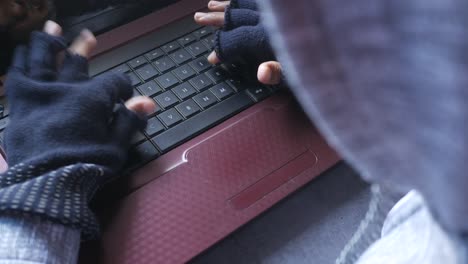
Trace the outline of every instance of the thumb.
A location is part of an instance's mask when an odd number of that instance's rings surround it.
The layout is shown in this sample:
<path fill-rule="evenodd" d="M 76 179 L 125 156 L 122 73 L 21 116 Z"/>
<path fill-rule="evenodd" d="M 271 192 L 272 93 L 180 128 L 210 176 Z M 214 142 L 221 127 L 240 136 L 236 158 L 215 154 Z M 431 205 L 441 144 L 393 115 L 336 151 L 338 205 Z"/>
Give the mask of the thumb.
<path fill-rule="evenodd" d="M 265 62 L 260 65 L 258 69 L 257 77 L 259 81 L 263 84 L 268 85 L 276 85 L 280 83 L 283 75 L 282 74 L 282 68 L 280 63 L 275 61 L 268 61 L 270 62 Z"/>

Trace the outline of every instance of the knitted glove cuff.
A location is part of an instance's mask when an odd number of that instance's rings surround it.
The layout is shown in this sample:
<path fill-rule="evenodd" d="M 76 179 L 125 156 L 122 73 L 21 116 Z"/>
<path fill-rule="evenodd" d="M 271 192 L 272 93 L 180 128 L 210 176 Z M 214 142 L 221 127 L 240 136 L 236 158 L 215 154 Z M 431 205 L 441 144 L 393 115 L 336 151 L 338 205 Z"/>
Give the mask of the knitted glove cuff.
<path fill-rule="evenodd" d="M 0 212 L 27 213 L 40 216 L 41 218 L 73 228 L 79 229 L 82 233 L 84 239 L 94 239 L 98 237 L 99 233 L 99 225 L 93 213 L 88 206 L 90 200 L 99 187 L 109 179 L 109 171 L 103 167 L 92 164 L 76 164 L 55 169 L 43 163 L 34 163 L 28 164 L 20 163 L 8 169 L 8 171 L 0 175 Z"/>

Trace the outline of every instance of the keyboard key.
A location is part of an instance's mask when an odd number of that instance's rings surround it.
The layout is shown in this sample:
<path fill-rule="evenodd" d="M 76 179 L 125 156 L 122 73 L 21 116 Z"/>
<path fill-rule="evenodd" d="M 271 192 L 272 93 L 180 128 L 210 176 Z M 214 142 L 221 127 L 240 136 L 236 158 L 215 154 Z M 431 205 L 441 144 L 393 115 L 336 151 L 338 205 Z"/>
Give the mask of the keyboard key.
<path fill-rule="evenodd" d="M 162 92 L 162 90 L 159 86 L 158 84 L 157 84 L 153 81 L 148 81 L 150 82 L 146 82 L 146 83 L 139 86 L 137 88 L 142 94 L 146 96 L 151 97 L 161 92 Z"/>
<path fill-rule="evenodd" d="M 185 46 L 195 41 L 196 41 L 196 37 L 192 34 L 189 34 L 179 39 L 178 40 L 179 44 L 183 46 Z"/>
<path fill-rule="evenodd" d="M 227 85 L 228 84 L 234 89 L 238 91 L 244 90 L 246 87 L 246 86 L 245 82 L 238 78 L 228 78 L 226 81 Z"/>
<path fill-rule="evenodd" d="M 178 145 L 185 140 L 190 138 L 208 129 L 217 123 L 244 109 L 253 104 L 253 100 L 246 94 L 243 92 L 233 96 L 198 114 L 191 118 L 168 130 L 153 138 L 152 141 L 164 152 Z"/>
<path fill-rule="evenodd" d="M 141 95 L 141 93 L 135 88 L 133 89 L 133 93 L 132 97 L 142 96 Z"/>
<path fill-rule="evenodd" d="M 182 84 L 173 88 L 172 90 L 180 99 L 184 100 L 196 94 L 196 90 L 188 83 L 186 82 Z"/>
<path fill-rule="evenodd" d="M 176 109 L 186 118 L 188 118 L 192 116 L 201 111 L 200 107 L 191 99 L 187 100 L 187 101 L 180 104 L 176 106 Z"/>
<path fill-rule="evenodd" d="M 208 51 L 208 48 L 200 42 L 196 42 L 188 46 L 187 47 L 186 49 L 195 57 L 197 57 L 202 54 Z"/>
<path fill-rule="evenodd" d="M 166 56 L 159 59 L 154 62 L 154 66 L 161 72 L 165 72 L 175 67 L 176 66 L 174 62 L 167 56 Z"/>
<path fill-rule="evenodd" d="M 211 35 L 203 39 L 203 43 L 210 49 L 212 49 L 215 45 L 216 38 L 215 35 Z"/>
<path fill-rule="evenodd" d="M 217 99 L 213 93 L 209 91 L 205 91 L 193 97 L 193 100 L 197 103 L 203 108 L 205 109 L 210 107 L 218 102 Z"/>
<path fill-rule="evenodd" d="M 130 143 L 131 141 L 131 145 L 135 145 L 140 143 L 144 141 L 146 138 L 142 132 L 138 131 L 132 136 Z"/>
<path fill-rule="evenodd" d="M 177 77 L 183 81 L 184 81 L 196 75 L 196 72 L 187 64 L 175 69 L 173 72 Z"/>
<path fill-rule="evenodd" d="M 175 51 L 180 48 L 180 45 L 175 41 L 173 42 L 172 42 L 163 46 L 162 49 L 163 50 L 167 53 L 171 53 L 171 52 Z"/>
<path fill-rule="evenodd" d="M 232 75 L 242 75 L 243 73 L 243 69 L 247 68 L 248 67 L 239 63 L 224 63 L 220 66 Z"/>
<path fill-rule="evenodd" d="M 218 66 L 206 72 L 206 73 L 213 81 L 217 83 L 223 81 L 229 77 L 230 75 L 227 71 L 222 68 Z"/>
<path fill-rule="evenodd" d="M 128 167 L 133 168 L 138 167 L 158 157 L 159 156 L 159 152 L 158 151 L 149 140 L 138 145 L 134 148 L 129 151 L 129 158 Z"/>
<path fill-rule="evenodd" d="M 251 87 L 247 89 L 248 93 L 255 99 L 253 100 L 259 101 L 264 99 L 270 95 L 270 90 L 269 92 L 268 88 L 260 86 L 255 86 L 257 87 Z"/>
<path fill-rule="evenodd" d="M 130 79 L 131 85 L 134 86 L 138 85 L 142 82 L 141 81 L 137 75 L 135 73 L 131 72 L 129 73 L 127 73 L 127 75 Z"/>
<path fill-rule="evenodd" d="M 193 35 L 200 39 L 201 38 L 202 38 L 212 33 L 213 31 L 213 29 L 208 27 L 203 27 L 205 28 L 202 28 L 193 32 Z"/>
<path fill-rule="evenodd" d="M 284 84 L 281 84 L 280 82 L 280 84 L 268 86 L 269 87 L 271 92 L 273 93 L 277 93 L 275 92 L 282 90 L 284 87 L 285 89 Z"/>
<path fill-rule="evenodd" d="M 233 94 L 234 94 L 234 90 L 225 83 L 221 83 L 211 88 L 210 90 L 215 96 L 221 100 L 222 100 L 228 97 Z"/>
<path fill-rule="evenodd" d="M 179 50 L 170 55 L 173 60 L 179 65 L 184 63 L 192 59 L 192 57 L 186 50 L 182 49 Z"/>
<path fill-rule="evenodd" d="M 165 130 L 165 128 L 161 122 L 155 117 L 148 119 L 147 127 L 145 129 L 146 134 L 151 137 L 152 136 Z"/>
<path fill-rule="evenodd" d="M 155 97 L 155 99 L 159 104 L 162 107 L 166 109 L 171 107 L 179 103 L 179 101 L 178 99 L 172 91 L 168 91 L 164 93 Z"/>
<path fill-rule="evenodd" d="M 198 76 L 191 79 L 190 82 L 198 91 L 201 91 L 207 88 L 214 83 L 204 74 L 202 74 Z"/>
<path fill-rule="evenodd" d="M 179 83 L 179 80 L 170 72 L 156 78 L 156 80 L 164 90 L 175 85 Z"/>
<path fill-rule="evenodd" d="M 151 64 L 148 64 L 144 66 L 136 70 L 136 71 L 141 78 L 145 81 L 149 80 L 153 78 L 159 74 L 156 70 Z"/>
<path fill-rule="evenodd" d="M 202 57 L 190 62 L 190 66 L 192 66 L 197 72 L 201 72 L 206 70 L 210 68 L 211 66 L 211 65 L 207 60 L 205 57 Z"/>
<path fill-rule="evenodd" d="M 158 118 L 168 127 L 174 126 L 176 124 L 183 120 L 182 116 L 173 108 L 169 110 L 162 113 L 163 114 L 158 115 Z"/>
<path fill-rule="evenodd" d="M 121 64 L 123 65 L 120 65 L 112 69 L 111 71 L 115 73 L 126 73 L 130 71 L 131 70 L 129 66 L 125 64 Z"/>
<path fill-rule="evenodd" d="M 145 58 L 141 56 L 139 57 L 138 57 L 128 62 L 129 65 L 134 69 L 135 69 L 146 64 L 147 64 L 147 62 Z"/>
<path fill-rule="evenodd" d="M 159 48 L 158 48 L 154 50 L 149 52 L 150 53 L 145 54 L 145 56 L 149 61 L 153 61 L 163 56 L 164 54 L 164 52 Z"/>

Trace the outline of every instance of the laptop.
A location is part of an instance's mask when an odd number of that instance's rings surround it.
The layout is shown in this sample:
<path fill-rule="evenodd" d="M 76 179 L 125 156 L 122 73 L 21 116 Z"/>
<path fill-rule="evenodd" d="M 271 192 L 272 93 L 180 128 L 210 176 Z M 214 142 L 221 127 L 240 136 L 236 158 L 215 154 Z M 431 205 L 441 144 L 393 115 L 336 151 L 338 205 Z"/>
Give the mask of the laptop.
<path fill-rule="evenodd" d="M 80 254 L 80 263 L 186 263 L 321 174 L 339 161 L 339 157 L 327 144 L 308 120 L 286 88 L 261 86 L 248 74 L 253 70 L 240 63 L 224 64 L 212 66 L 206 60 L 214 42 L 214 29 L 197 25 L 193 20 L 193 13 L 206 8 L 207 0 L 189 0 L 167 1 L 163 5 L 135 19 L 127 16 L 124 24 L 112 29 L 96 21 L 107 21 L 103 17 L 118 13 L 116 9 L 104 10 L 67 27 L 71 30 L 86 26 L 98 33 L 99 46 L 90 63 L 90 74 L 94 76 L 110 71 L 126 74 L 131 78 L 135 95 L 147 95 L 154 99 L 159 108 L 149 118 L 147 128 L 132 139 L 132 147 L 126 173 L 101 191 L 93 204 L 102 225 L 102 238 L 98 241 L 83 243 Z M 0 131 L 6 126 L 8 118 L 7 98 L 2 98 Z M 6 161 L 0 159 L 0 168 L 6 168 Z"/>

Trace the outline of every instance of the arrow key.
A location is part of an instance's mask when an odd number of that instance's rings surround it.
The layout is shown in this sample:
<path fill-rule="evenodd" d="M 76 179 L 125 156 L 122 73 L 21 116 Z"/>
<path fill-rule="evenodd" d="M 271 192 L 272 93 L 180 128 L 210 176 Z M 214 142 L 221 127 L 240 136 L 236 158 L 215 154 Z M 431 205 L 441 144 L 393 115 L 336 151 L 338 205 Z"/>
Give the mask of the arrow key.
<path fill-rule="evenodd" d="M 253 99 L 257 101 L 260 101 L 266 98 L 270 95 L 270 92 L 268 88 L 266 87 L 258 86 L 255 86 L 248 88 L 248 92 Z"/>

